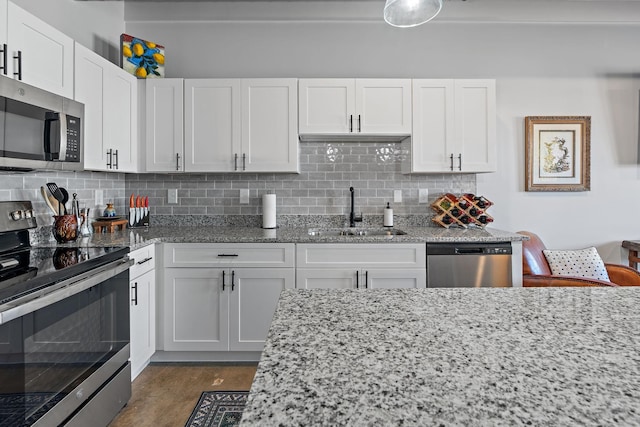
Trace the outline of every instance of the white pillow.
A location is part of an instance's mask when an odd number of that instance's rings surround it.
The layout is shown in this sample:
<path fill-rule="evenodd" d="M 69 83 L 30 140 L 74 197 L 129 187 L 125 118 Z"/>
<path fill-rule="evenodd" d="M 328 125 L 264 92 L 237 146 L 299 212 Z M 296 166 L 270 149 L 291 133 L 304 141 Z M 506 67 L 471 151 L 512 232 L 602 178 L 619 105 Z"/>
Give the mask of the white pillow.
<path fill-rule="evenodd" d="M 568 276 L 574 276 L 590 278 L 607 281 L 610 281 L 606 268 L 595 247 L 584 248 L 586 249 L 572 250 L 542 250 L 548 262 L 553 275 Z"/>

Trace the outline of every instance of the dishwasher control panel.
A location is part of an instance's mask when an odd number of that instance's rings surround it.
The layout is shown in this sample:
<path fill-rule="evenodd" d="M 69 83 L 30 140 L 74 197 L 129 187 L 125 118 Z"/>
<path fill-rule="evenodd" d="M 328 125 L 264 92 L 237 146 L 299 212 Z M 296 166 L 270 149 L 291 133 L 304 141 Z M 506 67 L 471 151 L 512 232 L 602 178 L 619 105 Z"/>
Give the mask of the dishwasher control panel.
<path fill-rule="evenodd" d="M 512 253 L 511 246 L 507 247 L 496 247 L 482 248 L 484 249 L 483 254 L 491 255 L 492 254 L 510 254 Z"/>

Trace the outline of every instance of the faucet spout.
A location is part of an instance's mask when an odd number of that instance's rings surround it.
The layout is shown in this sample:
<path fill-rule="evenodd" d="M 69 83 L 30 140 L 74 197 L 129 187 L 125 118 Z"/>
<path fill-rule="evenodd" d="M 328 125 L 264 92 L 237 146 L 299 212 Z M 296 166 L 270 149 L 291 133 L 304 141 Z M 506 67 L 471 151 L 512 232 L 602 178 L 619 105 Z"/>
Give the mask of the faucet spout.
<path fill-rule="evenodd" d="M 349 219 L 350 223 L 349 227 L 355 227 L 355 223 L 358 222 L 362 222 L 363 218 L 362 217 L 362 213 L 360 216 L 356 216 L 354 206 L 354 188 L 350 186 L 349 192 L 350 190 L 350 214 Z"/>

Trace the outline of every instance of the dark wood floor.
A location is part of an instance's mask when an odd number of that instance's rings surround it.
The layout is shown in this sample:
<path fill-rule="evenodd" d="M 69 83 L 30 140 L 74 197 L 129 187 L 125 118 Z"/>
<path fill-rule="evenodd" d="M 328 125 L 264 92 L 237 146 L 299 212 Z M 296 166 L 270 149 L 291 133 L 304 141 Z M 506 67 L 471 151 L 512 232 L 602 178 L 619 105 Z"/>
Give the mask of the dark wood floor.
<path fill-rule="evenodd" d="M 183 427 L 188 419 L 200 396 L 203 391 L 228 390 L 249 390 L 258 364 L 242 364 L 238 365 L 224 364 L 189 364 L 185 365 L 171 364 L 155 364 L 147 367 L 135 380 L 132 385 L 132 397 L 128 404 L 108 427 Z"/>

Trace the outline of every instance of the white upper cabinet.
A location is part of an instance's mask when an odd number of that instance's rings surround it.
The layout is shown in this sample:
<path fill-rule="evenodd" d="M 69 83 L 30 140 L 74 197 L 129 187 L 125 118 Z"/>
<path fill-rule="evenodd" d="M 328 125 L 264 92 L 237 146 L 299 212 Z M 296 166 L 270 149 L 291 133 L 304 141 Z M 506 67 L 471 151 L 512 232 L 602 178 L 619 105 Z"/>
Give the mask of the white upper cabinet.
<path fill-rule="evenodd" d="M 238 170 L 253 172 L 299 172 L 299 150 L 297 116 L 297 79 L 242 79 L 242 140 Z"/>
<path fill-rule="evenodd" d="M 85 105 L 84 142 L 84 169 L 119 172 L 137 172 L 138 132 L 138 84 L 137 79 L 106 59 L 76 42 L 75 51 L 75 99 Z"/>
<path fill-rule="evenodd" d="M 184 170 L 188 172 L 233 171 L 235 157 L 241 150 L 241 90 L 240 79 L 187 79 L 184 84 L 185 136 L 185 155 Z"/>
<path fill-rule="evenodd" d="M 459 173 L 492 172 L 496 170 L 496 103 L 495 80 L 467 80 L 415 79 L 413 83 L 413 131 L 409 149 L 410 155 L 403 166 L 404 173 L 441 172 L 455 172 Z"/>
<path fill-rule="evenodd" d="M 393 140 L 403 139 L 411 133 L 412 116 L 411 111 L 411 79 L 300 79 L 299 84 L 299 134 L 302 139 L 320 139 L 328 137 L 358 136 L 375 138 L 377 136 Z"/>
<path fill-rule="evenodd" d="M 184 79 L 161 79 L 147 82 L 147 171 L 222 172 L 299 172 L 297 118 L 297 79 Z M 182 143 L 183 105 L 184 109 L 184 149 Z M 181 90 L 184 81 L 184 98 Z M 168 83 L 160 80 L 174 80 Z"/>
<path fill-rule="evenodd" d="M 17 79 L 34 86 L 73 99 L 74 91 L 74 40 L 12 3 L 6 1 L 0 1 L 0 38 L 0 46 L 6 44 L 6 56 L 4 56 L 1 73 L 9 77 Z"/>
<path fill-rule="evenodd" d="M 146 157 L 145 172 L 169 172 L 184 171 L 183 126 L 183 79 L 173 78 L 165 78 L 163 79 L 147 79 L 146 84 L 146 142 L 145 147 Z"/>

